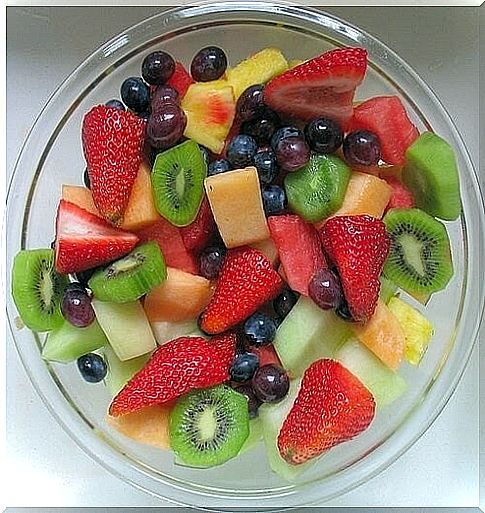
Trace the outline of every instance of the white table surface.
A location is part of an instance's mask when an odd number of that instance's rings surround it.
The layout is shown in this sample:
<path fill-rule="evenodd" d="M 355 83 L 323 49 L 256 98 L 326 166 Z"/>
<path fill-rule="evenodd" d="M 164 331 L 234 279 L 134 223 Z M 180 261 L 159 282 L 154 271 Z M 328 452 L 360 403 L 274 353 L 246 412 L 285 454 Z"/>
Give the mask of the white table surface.
<path fill-rule="evenodd" d="M 5 505 L 20 507 L 68 507 L 165 506 L 169 504 L 124 484 L 86 456 L 56 423 L 42 404 L 30 384 L 8 334 L 7 339 L 7 450 L 6 475 L 2 483 Z M 92 50 L 124 28 L 164 8 L 153 7 L 49 8 L 8 7 L 7 12 L 7 171 L 10 178 L 16 156 L 31 124 L 54 89 Z M 425 435 L 391 467 L 365 485 L 324 505 L 328 506 L 451 507 L 478 505 L 478 353 L 477 349 L 456 392 L 443 412 Z M 436 92 L 452 116 L 467 144 L 475 166 L 478 162 L 478 43 L 477 10 L 470 8 L 388 8 L 332 7 L 327 10 L 358 25 L 387 43 L 412 65 Z M 51 53 L 54 41 L 58 50 L 56 56 Z"/>

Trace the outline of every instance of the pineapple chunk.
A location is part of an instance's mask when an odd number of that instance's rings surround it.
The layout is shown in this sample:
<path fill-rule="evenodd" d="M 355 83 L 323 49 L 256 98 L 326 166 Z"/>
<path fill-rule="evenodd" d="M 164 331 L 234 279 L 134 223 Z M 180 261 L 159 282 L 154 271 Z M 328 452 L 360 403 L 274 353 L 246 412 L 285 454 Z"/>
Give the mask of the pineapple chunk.
<path fill-rule="evenodd" d="M 258 175 L 256 168 L 251 166 L 244 169 L 231 171 L 205 178 L 205 187 L 208 198 L 217 226 L 225 244 L 229 248 L 250 244 L 268 239 L 270 235 L 264 213 L 261 192 Z"/>
<path fill-rule="evenodd" d="M 181 106 L 187 116 L 187 124 L 183 135 L 206 147 L 215 154 L 220 154 L 224 147 L 224 143 L 232 125 L 235 113 L 235 103 L 232 87 L 223 80 L 213 82 L 197 83 L 190 85 L 182 101 Z"/>
<path fill-rule="evenodd" d="M 244 90 L 250 86 L 256 84 L 264 84 L 276 76 L 288 70 L 288 63 L 279 49 L 273 48 L 266 48 L 253 55 L 247 59 L 241 62 L 236 67 L 226 70 L 226 76 L 227 82 L 232 85 L 234 91 L 234 95 L 237 100 Z"/>
<path fill-rule="evenodd" d="M 406 360 L 413 365 L 418 365 L 427 348 L 433 333 L 433 327 L 429 321 L 419 312 L 409 305 L 397 297 L 392 297 L 388 304 L 390 310 L 398 320 L 404 332 L 405 338 L 405 351 L 404 355 Z"/>

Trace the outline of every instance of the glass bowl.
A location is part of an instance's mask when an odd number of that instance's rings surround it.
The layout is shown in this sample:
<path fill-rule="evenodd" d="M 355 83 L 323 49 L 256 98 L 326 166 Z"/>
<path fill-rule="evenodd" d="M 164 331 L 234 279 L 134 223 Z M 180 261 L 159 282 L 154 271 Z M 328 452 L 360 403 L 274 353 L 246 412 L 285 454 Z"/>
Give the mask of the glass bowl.
<path fill-rule="evenodd" d="M 455 274 L 445 291 L 434 295 L 426 308 L 426 314 L 436 328 L 434 339 L 419 368 L 403 365 L 401 372 L 409 385 L 409 390 L 400 400 L 380 411 L 369 429 L 354 440 L 333 449 L 295 483 L 285 482 L 270 471 L 261 445 L 222 466 L 207 470 L 197 470 L 174 465 L 171 454 L 132 442 L 107 427 L 105 416 L 110 398 L 104 386 L 87 384 L 81 380 L 75 365 L 47 364 L 40 355 L 43 338 L 16 326 L 17 313 L 8 291 L 7 296 L 8 320 L 18 352 L 29 376 L 48 409 L 78 444 L 99 463 L 128 483 L 176 503 L 213 509 L 233 507 L 276 508 L 300 506 L 330 499 L 366 481 L 389 465 L 423 434 L 444 407 L 464 371 L 475 341 L 483 307 L 479 276 L 480 243 L 484 232 L 484 213 L 476 176 L 464 145 L 450 118 L 433 93 L 409 66 L 378 40 L 345 22 L 315 10 L 283 4 L 252 2 L 220 2 L 173 9 L 143 21 L 106 43 L 77 68 L 53 95 L 35 122 L 18 158 L 8 193 L 7 212 L 7 269 L 11 268 L 13 256 L 22 248 L 48 247 L 54 236 L 54 220 L 62 183 L 81 184 L 84 167 L 80 130 L 83 115 L 93 105 L 117 96 L 123 78 L 138 74 L 143 57 L 155 49 L 165 49 L 187 65 L 200 47 L 213 44 L 223 47 L 233 64 L 264 47 L 277 46 L 290 59 L 305 59 L 339 46 L 364 46 L 369 52 L 369 69 L 364 83 L 358 90 L 356 100 L 379 94 L 398 94 L 419 130 L 433 130 L 450 142 L 456 151 L 462 190 L 463 213 L 459 221 L 447 224 L 452 246 Z"/>

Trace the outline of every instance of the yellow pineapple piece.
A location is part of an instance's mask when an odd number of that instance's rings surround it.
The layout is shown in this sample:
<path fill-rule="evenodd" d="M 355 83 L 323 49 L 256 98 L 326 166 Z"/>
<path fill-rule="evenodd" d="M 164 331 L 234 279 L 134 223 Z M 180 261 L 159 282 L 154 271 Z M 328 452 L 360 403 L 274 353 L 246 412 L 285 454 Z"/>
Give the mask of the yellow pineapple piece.
<path fill-rule="evenodd" d="M 288 63 L 279 49 L 273 48 L 265 48 L 247 59 L 240 62 L 236 67 L 226 70 L 226 80 L 233 88 L 236 101 L 244 90 L 250 86 L 256 84 L 264 84 L 276 76 L 288 70 Z"/>
<path fill-rule="evenodd" d="M 187 116 L 187 125 L 183 135 L 210 149 L 215 154 L 221 153 L 224 147 L 224 142 L 232 125 L 235 113 L 235 103 L 232 85 L 227 84 L 224 79 L 212 82 L 191 84 L 182 100 L 181 106 Z"/>
<path fill-rule="evenodd" d="M 264 212 L 258 174 L 256 168 L 251 166 L 243 169 L 231 171 L 211 176 L 205 179 L 205 189 L 217 226 L 225 244 L 229 248 L 250 244 L 268 239 L 270 236 Z"/>

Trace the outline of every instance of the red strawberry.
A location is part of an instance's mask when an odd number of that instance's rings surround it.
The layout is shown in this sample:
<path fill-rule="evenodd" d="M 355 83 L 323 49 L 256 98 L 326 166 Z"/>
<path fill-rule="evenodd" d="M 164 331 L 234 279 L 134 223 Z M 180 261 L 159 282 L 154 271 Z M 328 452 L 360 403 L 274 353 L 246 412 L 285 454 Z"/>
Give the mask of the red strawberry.
<path fill-rule="evenodd" d="M 131 251 L 138 242 L 138 237 L 131 233 L 114 228 L 99 217 L 65 200 L 61 200 L 58 207 L 56 224 L 55 259 L 56 270 L 61 273 L 75 273 L 101 265 L 106 264 L 123 256 Z"/>
<path fill-rule="evenodd" d="M 390 241 L 384 223 L 380 220 L 368 215 L 357 215 L 355 216 L 337 216 L 328 220 L 321 230 L 320 234 L 324 249 L 337 268 L 350 311 L 355 321 L 366 322 L 374 313 L 377 303 L 380 287 L 379 278 L 389 251 Z"/>
<path fill-rule="evenodd" d="M 386 208 L 386 211 L 391 208 L 411 208 L 415 207 L 415 200 L 413 195 L 411 192 L 398 178 L 389 176 L 391 177 L 385 177 L 384 180 L 390 185 L 392 189 L 392 193 L 391 198 Z"/>
<path fill-rule="evenodd" d="M 145 139 L 145 121 L 131 112 L 99 105 L 92 108 L 84 117 L 82 129 L 82 143 L 88 171 L 94 203 L 102 216 L 112 224 L 116 226 L 121 224 L 123 217 L 135 179 L 143 157 L 143 147 Z"/>
<path fill-rule="evenodd" d="M 377 96 L 366 101 L 354 108 L 353 118 L 351 124 L 351 130 L 367 130 L 373 132 L 378 136 L 381 148 L 381 155 L 383 160 L 389 164 L 399 165 L 405 163 L 405 152 L 419 135 L 419 133 L 417 129 L 410 120 L 404 106 L 398 96 Z"/>
<path fill-rule="evenodd" d="M 348 370 L 338 362 L 330 359 L 322 359 L 316 361 L 305 371 L 297 397 L 282 426 L 277 441 L 279 452 L 288 463 L 297 465 L 321 454 L 331 448 L 353 438 L 368 428 L 375 415 L 375 401 L 368 389 Z"/>
<path fill-rule="evenodd" d="M 208 201 L 205 196 L 196 218 L 190 225 L 180 228 L 180 233 L 184 244 L 187 250 L 190 251 L 198 252 L 206 246 L 216 230 L 216 224 Z"/>
<path fill-rule="evenodd" d="M 208 341 L 200 337 L 183 337 L 170 341 L 156 349 L 147 363 L 125 386 L 112 401 L 109 410 L 109 414 L 115 417 L 136 411 L 148 406 L 165 403 L 177 398 L 191 390 L 210 387 L 221 383 L 229 379 L 228 369 L 235 355 L 236 339 L 235 334 L 225 334 Z"/>
<path fill-rule="evenodd" d="M 198 267 L 196 259 L 186 248 L 182 238 L 180 229 L 176 227 L 162 217 L 159 221 L 143 228 L 137 232 L 141 242 L 147 242 L 153 240 L 157 242 L 164 256 L 167 266 L 182 270 L 192 274 L 198 274 Z"/>
<path fill-rule="evenodd" d="M 191 76 L 185 68 L 183 64 L 177 61 L 176 64 L 174 73 L 171 78 L 167 81 L 167 85 L 173 87 L 179 94 L 181 100 L 189 87 L 194 81 Z"/>
<path fill-rule="evenodd" d="M 214 294 L 201 319 L 201 328 L 207 333 L 213 334 L 222 332 L 236 325 L 251 315 L 262 305 L 276 296 L 282 287 L 282 280 L 278 273 L 274 270 L 270 261 L 258 250 L 246 247 L 242 247 L 228 251 L 221 270 Z"/>
<path fill-rule="evenodd" d="M 274 110 L 285 115 L 307 121 L 324 116 L 337 120 L 345 130 L 352 118 L 353 108 L 353 98 L 356 87 L 364 80 L 367 64 L 367 51 L 362 48 L 344 48 L 332 50 L 299 65 L 276 77 L 265 87 L 264 94 L 265 103 Z"/>

